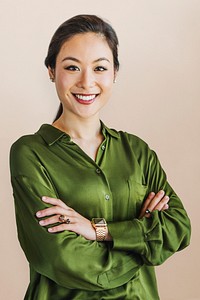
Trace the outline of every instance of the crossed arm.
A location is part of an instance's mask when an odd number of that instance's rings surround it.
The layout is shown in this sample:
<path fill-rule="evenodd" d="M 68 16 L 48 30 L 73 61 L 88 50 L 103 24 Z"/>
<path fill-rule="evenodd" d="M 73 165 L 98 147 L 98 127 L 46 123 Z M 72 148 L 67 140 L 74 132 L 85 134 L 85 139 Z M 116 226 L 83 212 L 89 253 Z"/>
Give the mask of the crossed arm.
<path fill-rule="evenodd" d="M 37 211 L 36 215 L 38 219 L 46 217 L 46 218 L 39 221 L 40 226 L 46 226 L 56 224 L 55 226 L 48 228 L 49 233 L 54 233 L 61 232 L 66 230 L 74 232 L 82 236 L 88 240 L 96 240 L 96 234 L 94 229 L 91 224 L 91 221 L 86 218 L 65 204 L 62 200 L 45 196 L 43 196 L 42 199 L 45 203 L 52 205 L 52 206 L 43 210 Z M 146 213 L 147 208 L 151 212 L 156 210 L 161 211 L 168 209 L 169 205 L 168 206 L 169 197 L 165 195 L 165 191 L 161 190 L 157 193 L 151 192 L 148 196 L 143 205 L 140 213 L 139 218 L 150 217 L 150 213 Z M 59 224 L 61 219 L 59 219 L 60 215 L 66 215 L 70 222 L 69 224 L 63 223 Z M 108 230 L 104 241 L 111 241 L 112 237 Z"/>
<path fill-rule="evenodd" d="M 125 221 L 108 222 L 108 228 L 107 241 L 113 240 L 112 244 L 96 242 L 96 235 L 90 221 L 58 199 L 59 196 L 46 170 L 35 157 L 35 153 L 25 147 L 18 149 L 18 145 L 11 150 L 11 168 L 12 182 L 15 201 L 18 234 L 21 245 L 32 268 L 38 273 L 49 278 L 65 288 L 82 288 L 88 290 L 101 290 L 107 288 L 114 288 L 128 281 L 143 264 L 151 265 L 157 265 L 162 263 L 175 252 L 184 248 L 189 244 L 190 236 L 190 223 L 181 201 L 166 181 L 166 177 L 156 158 L 152 153 L 146 177 L 147 183 L 150 183 L 149 190 L 161 190 L 157 193 L 150 193 L 144 202 L 138 217 Z M 59 223 L 59 215 L 66 215 L 70 220 L 69 224 Z M 145 213 L 147 209 L 153 211 L 151 215 Z M 47 195 L 42 202 L 41 195 Z M 116 272 L 120 275 L 116 280 Z"/>

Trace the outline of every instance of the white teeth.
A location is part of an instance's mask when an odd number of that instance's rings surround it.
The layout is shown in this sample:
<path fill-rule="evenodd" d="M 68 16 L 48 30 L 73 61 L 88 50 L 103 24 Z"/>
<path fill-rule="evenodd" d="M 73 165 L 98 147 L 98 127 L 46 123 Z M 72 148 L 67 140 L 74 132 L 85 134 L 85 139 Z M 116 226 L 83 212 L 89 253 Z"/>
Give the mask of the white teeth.
<path fill-rule="evenodd" d="M 88 101 L 93 100 L 96 96 L 97 95 L 92 95 L 86 96 L 78 94 L 74 95 L 79 99 L 81 100 Z"/>

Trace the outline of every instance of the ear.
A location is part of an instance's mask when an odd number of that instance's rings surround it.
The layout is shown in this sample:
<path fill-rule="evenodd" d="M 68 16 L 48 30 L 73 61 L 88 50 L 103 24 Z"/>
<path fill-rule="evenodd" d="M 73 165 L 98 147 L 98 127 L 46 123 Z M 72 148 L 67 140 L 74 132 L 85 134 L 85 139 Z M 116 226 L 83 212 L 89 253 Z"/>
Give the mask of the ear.
<path fill-rule="evenodd" d="M 54 69 L 53 69 L 49 67 L 48 66 L 48 71 L 50 80 L 53 82 L 54 82 L 55 78 L 55 73 Z"/>

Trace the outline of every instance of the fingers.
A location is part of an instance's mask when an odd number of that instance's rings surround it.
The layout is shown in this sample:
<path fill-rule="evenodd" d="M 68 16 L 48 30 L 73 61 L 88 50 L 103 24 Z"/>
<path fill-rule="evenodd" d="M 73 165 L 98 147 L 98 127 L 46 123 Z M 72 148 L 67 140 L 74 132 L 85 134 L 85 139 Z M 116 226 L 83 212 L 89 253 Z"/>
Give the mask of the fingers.
<path fill-rule="evenodd" d="M 145 214 L 145 212 L 149 206 L 152 200 L 155 196 L 155 193 L 153 192 L 151 192 L 148 196 L 143 205 L 141 211 L 139 218 L 142 218 Z"/>
<path fill-rule="evenodd" d="M 66 224 L 62 224 L 49 228 L 48 227 L 48 232 L 52 233 L 61 232 L 66 230 L 71 231 L 75 231 L 73 230 L 73 226 L 72 224 L 68 224 L 64 223 Z"/>
<path fill-rule="evenodd" d="M 167 210 L 169 207 L 168 203 L 167 205 L 166 203 L 162 209 L 163 210 Z"/>
<path fill-rule="evenodd" d="M 64 202 L 59 199 L 44 196 L 42 199 L 45 203 L 48 203 L 52 205 L 53 206 L 44 209 L 37 212 L 36 215 L 38 218 L 42 218 L 46 217 L 48 218 L 39 221 L 39 224 L 42 226 L 46 226 L 54 224 L 60 222 L 62 223 L 59 218 L 61 215 L 65 215 L 70 217 L 70 221 L 74 215 L 74 210 L 67 206 Z M 59 231 L 62 231 L 64 226 L 64 230 L 66 229 L 65 227 L 66 223 L 63 223 L 61 227 L 60 226 Z"/>
<path fill-rule="evenodd" d="M 52 206 L 39 211 L 35 214 L 39 218 L 44 218 L 43 220 L 39 220 L 39 225 L 43 227 L 50 225 L 53 227 L 48 228 L 48 233 L 54 233 L 61 232 L 66 230 L 71 231 L 79 235 L 80 235 L 89 240 L 96 240 L 96 234 L 90 220 L 87 219 L 71 208 L 67 206 L 64 202 L 59 199 L 44 196 L 42 199 L 45 203 L 51 204 Z"/>
<path fill-rule="evenodd" d="M 52 233 L 60 232 L 66 230 L 72 230 L 74 227 L 74 220 L 75 220 L 72 216 L 66 215 L 66 210 L 64 210 L 65 215 L 67 216 L 67 221 L 69 222 L 63 222 L 60 220 L 60 216 L 63 214 L 57 214 L 47 218 L 39 221 L 39 225 L 43 227 L 54 224 L 59 223 L 61 223 L 62 224 L 54 226 L 50 228 L 48 228 L 48 230 L 51 234 Z M 41 212 L 41 216 L 48 216 L 49 213 L 51 216 L 51 210 L 49 209 L 47 209 L 43 211 L 39 211 Z M 61 210 L 60 211 L 61 213 Z"/>
<path fill-rule="evenodd" d="M 159 210 L 159 211 L 163 210 L 164 206 L 168 203 L 169 199 L 169 197 L 164 194 L 166 193 L 162 190 L 160 191 L 159 191 L 151 201 L 148 206 L 148 208 L 151 212 L 155 210 Z"/>
<path fill-rule="evenodd" d="M 154 208 L 153 210 L 160 210 L 158 211 L 164 210 L 168 208 L 168 204 L 167 204 L 169 200 L 169 197 L 168 196 L 164 196 L 160 201 L 159 203 L 158 201 L 158 203 Z"/>
<path fill-rule="evenodd" d="M 49 208 L 47 208 L 45 209 L 37 212 L 36 215 L 36 216 L 40 218 L 43 217 L 59 214 L 59 215 L 66 214 L 66 209 L 62 209 L 64 208 L 57 206 L 53 206 Z M 67 209 L 67 215 L 68 213 L 69 209 L 68 211 Z"/>
<path fill-rule="evenodd" d="M 160 211 L 165 210 L 169 208 L 168 201 L 169 203 L 169 197 L 164 194 L 166 193 L 162 190 L 161 190 L 156 194 L 152 192 L 149 194 L 142 207 L 141 212 L 139 218 L 146 217 L 150 217 L 151 214 L 149 214 L 155 210 L 159 210 Z"/>
<path fill-rule="evenodd" d="M 57 225 L 50 228 L 48 228 L 48 231 L 52 233 L 56 232 L 60 232 L 66 230 L 71 230 L 72 224 L 74 223 L 74 219 L 72 216 L 66 215 L 66 210 L 64 210 L 64 212 L 67 217 L 67 219 L 69 223 L 63 222 L 60 220 L 60 216 L 63 214 L 57 214 L 47 218 L 39 221 L 39 225 L 43 227 L 54 224 L 58 223 L 62 223 L 59 225 Z M 40 217 L 51 215 L 52 215 L 51 210 L 49 209 L 47 209 L 43 211 L 40 211 L 41 214 Z M 38 212 L 36 215 L 38 216 Z M 60 211 L 61 213 L 61 210 Z"/>
<path fill-rule="evenodd" d="M 51 217 L 46 219 L 40 220 L 39 223 L 41 226 L 45 226 L 57 223 L 58 223 L 62 222 L 59 220 L 59 215 L 55 215 Z"/>
<path fill-rule="evenodd" d="M 55 206 L 56 205 L 61 207 L 66 208 L 67 206 L 64 202 L 59 199 L 55 198 L 47 197 L 48 196 L 43 196 L 42 198 L 42 202 L 43 201 L 46 203 L 48 203 Z"/>
<path fill-rule="evenodd" d="M 151 192 L 148 196 L 145 202 L 145 210 L 146 210 L 148 206 L 149 206 L 151 202 L 154 198 L 155 197 L 155 193 L 153 192 Z"/>
<path fill-rule="evenodd" d="M 69 207 L 64 203 L 64 202 L 59 199 L 43 196 L 42 199 L 45 203 L 51 204 L 52 206 L 43 210 L 38 211 L 36 214 L 36 216 L 41 218 L 42 217 L 48 216 L 56 214 L 66 214 L 66 210 L 67 210 L 67 214 L 71 213 L 74 211 Z"/>

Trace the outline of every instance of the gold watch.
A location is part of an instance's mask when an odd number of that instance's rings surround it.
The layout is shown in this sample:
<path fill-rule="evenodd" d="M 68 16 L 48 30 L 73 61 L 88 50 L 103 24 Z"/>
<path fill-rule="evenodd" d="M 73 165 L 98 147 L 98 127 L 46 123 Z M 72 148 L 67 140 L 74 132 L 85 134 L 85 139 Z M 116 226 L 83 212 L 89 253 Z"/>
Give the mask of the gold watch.
<path fill-rule="evenodd" d="M 92 225 L 96 232 L 96 240 L 99 241 L 104 241 L 106 236 L 107 228 L 107 224 L 105 219 L 103 218 L 93 218 L 91 222 Z"/>

